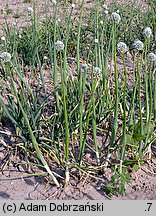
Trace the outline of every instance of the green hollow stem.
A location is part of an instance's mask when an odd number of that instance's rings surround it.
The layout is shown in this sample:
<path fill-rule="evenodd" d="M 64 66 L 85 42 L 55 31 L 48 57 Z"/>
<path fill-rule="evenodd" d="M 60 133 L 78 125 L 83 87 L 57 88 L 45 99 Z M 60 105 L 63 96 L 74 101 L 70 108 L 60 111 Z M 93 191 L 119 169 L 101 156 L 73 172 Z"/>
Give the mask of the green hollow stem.
<path fill-rule="evenodd" d="M 154 78 L 154 121 L 156 125 L 156 98 L 155 100 L 156 96 L 156 73 L 155 71 Z"/>
<path fill-rule="evenodd" d="M 109 77 L 108 73 L 109 59 L 110 51 L 112 43 L 112 40 L 114 32 L 114 27 L 112 27 L 109 40 L 108 47 L 107 45 L 105 56 L 103 56 L 105 51 L 102 48 L 102 62 L 103 78 L 103 82 L 104 90 L 106 97 L 106 107 L 110 107 L 112 105 L 111 102 L 109 92 L 110 94 L 109 89 L 109 83 L 108 79 Z M 102 34 L 102 40 L 106 40 L 105 39 L 104 37 L 103 39 L 103 33 Z M 102 33 L 104 30 L 104 27 L 103 25 L 103 29 Z M 103 41 L 102 42 L 102 47 L 103 45 Z M 112 57 L 113 59 L 113 54 Z"/>
<path fill-rule="evenodd" d="M 138 69 L 138 95 L 139 111 L 139 116 L 140 120 L 139 125 L 140 123 L 140 134 L 142 137 L 143 133 L 143 119 L 142 108 L 141 93 L 141 75 L 142 61 L 143 61 L 142 58 L 139 66 Z M 143 145 L 143 141 L 141 141 L 143 140 L 139 141 L 139 157 L 142 157 L 142 151 Z"/>
<path fill-rule="evenodd" d="M 65 164 L 66 168 L 65 175 L 66 175 L 65 184 L 68 185 L 69 181 L 69 164 L 68 166 L 69 162 L 69 133 L 68 118 L 66 98 L 67 96 L 67 88 L 66 84 L 67 86 L 66 73 L 66 68 L 65 64 L 63 67 L 62 58 L 62 53 L 60 53 L 60 64 L 61 76 L 61 80 L 62 84 L 61 85 L 62 93 L 63 109 L 64 116 L 65 130 L 64 148 L 65 160 Z M 67 51 L 64 51 L 64 57 L 66 52 Z M 65 58 L 64 61 L 65 63 Z"/>
<path fill-rule="evenodd" d="M 119 94 L 118 87 L 119 89 L 118 76 L 117 62 L 116 51 L 116 25 L 114 22 L 113 24 L 111 33 L 112 37 L 112 60 L 114 60 L 114 68 L 115 84 L 115 98 L 114 113 L 114 117 L 112 129 L 110 140 L 108 152 L 106 156 L 105 169 L 107 168 L 108 162 L 114 149 L 115 144 L 115 140 L 117 132 L 118 126 L 118 110 L 119 98 Z M 110 43 L 109 46 L 111 45 Z"/>
<path fill-rule="evenodd" d="M 133 77 L 134 85 L 133 90 L 131 103 L 130 114 L 129 126 L 132 127 L 134 126 L 135 122 L 135 101 L 137 89 L 138 81 L 138 75 L 136 78 L 136 68 L 137 70 L 136 65 L 136 53 L 134 53 L 134 62 L 133 73 Z"/>
<path fill-rule="evenodd" d="M 145 76 L 144 81 L 145 79 L 145 98 L 146 114 L 146 123 L 150 122 L 149 121 L 150 114 L 149 111 L 150 113 L 149 106 L 149 85 L 148 87 L 149 79 L 147 67 L 147 53 L 149 41 L 146 37 L 145 42 L 145 47 L 144 54 L 145 70 Z"/>
<path fill-rule="evenodd" d="M 79 164 L 81 167 L 82 163 L 83 154 L 84 152 L 86 143 L 87 135 L 89 127 L 89 123 L 91 116 L 93 107 L 92 103 L 92 99 L 90 99 L 88 106 L 87 112 L 86 115 L 85 128 L 84 139 L 83 137 L 82 148 L 80 150 L 80 158 L 79 162 L 80 160 Z M 93 86 L 92 84 L 91 94 L 92 96 L 90 97 L 93 97 L 94 94 L 96 89 L 96 85 Z M 86 70 L 85 72 L 85 77 L 86 75 Z"/>
<path fill-rule="evenodd" d="M 80 149 L 79 161 L 79 165 L 81 168 L 82 164 L 83 154 L 84 152 L 86 143 L 87 135 L 89 127 L 89 122 L 91 114 L 92 107 L 91 100 L 89 100 L 88 109 L 86 109 L 86 119 L 83 124 L 84 128 L 85 128 L 84 133 L 83 139 L 82 141 L 82 145 Z M 84 70 L 83 80 L 82 87 L 82 93 L 83 91 L 82 95 L 84 95 L 86 83 L 87 70 Z M 86 63 L 88 66 L 88 62 L 90 58 L 90 52 L 89 52 Z M 93 89 L 91 91 L 95 92 L 95 89 L 91 88 Z M 95 88 L 95 86 L 93 87 Z"/>
<path fill-rule="evenodd" d="M 69 183 L 70 178 L 69 171 L 69 124 L 68 120 L 67 103 L 67 74 L 66 76 L 67 70 L 67 50 L 68 42 L 70 34 L 70 25 L 71 21 L 72 9 L 71 11 L 68 19 L 66 36 L 65 41 L 65 45 L 63 53 L 63 59 L 62 58 L 62 54 L 60 51 L 60 61 L 61 79 L 61 87 L 62 91 L 63 109 L 64 116 L 65 128 L 65 138 L 64 142 L 65 142 L 64 146 L 65 162 L 66 169 L 65 172 L 66 179 L 65 180 L 65 185 L 68 185 Z M 61 61 L 63 60 L 63 62 Z"/>
<path fill-rule="evenodd" d="M 82 72 L 80 68 L 80 36 L 81 30 L 82 18 L 82 14 L 83 10 L 84 0 L 83 0 L 81 5 L 80 8 L 80 18 L 78 28 L 77 46 L 77 65 L 78 79 L 79 95 L 80 100 L 79 109 L 79 120 L 80 136 L 79 134 L 80 142 L 80 149 L 82 148 L 83 138 L 83 123 L 82 118 L 83 120 L 84 106 L 84 88 L 82 87 L 85 87 L 82 83 Z M 83 80 L 84 83 L 86 79 L 86 77 L 85 75 L 85 80 Z M 86 76 L 86 71 L 85 74 Z"/>
<path fill-rule="evenodd" d="M 33 68 L 35 71 L 35 65 L 36 61 L 35 63 L 36 57 L 37 57 L 38 64 L 40 73 L 40 78 L 43 88 L 45 96 L 46 98 L 46 89 L 45 82 L 42 69 L 41 64 L 41 63 L 38 51 L 38 45 L 37 40 L 38 40 L 37 36 L 36 23 L 38 19 L 37 20 L 35 9 L 35 5 L 33 6 L 34 10 L 32 22 L 32 26 L 33 38 L 34 47 L 32 48 L 34 48 L 33 55 Z"/>
<path fill-rule="evenodd" d="M 112 132 L 110 142 L 110 146 L 109 144 L 110 149 L 113 149 L 115 144 L 115 139 L 117 131 L 118 125 L 117 121 L 118 119 L 118 109 L 119 97 L 118 84 L 119 86 L 118 81 L 118 72 L 117 68 L 116 51 L 116 27 L 114 23 L 113 28 L 114 28 L 113 31 L 112 48 L 112 58 L 114 61 L 114 65 L 115 81 L 115 103 L 114 114 L 114 118 Z"/>
<path fill-rule="evenodd" d="M 109 90 L 108 85 L 108 60 L 109 46 L 106 50 L 106 54 L 107 53 L 105 57 L 104 54 L 105 56 L 104 45 L 105 37 L 104 33 L 106 26 L 106 20 L 104 20 L 104 24 L 102 25 L 101 40 L 101 61 L 103 80 L 103 90 L 105 94 L 106 100 L 106 106 L 107 108 L 110 104 L 108 98 L 108 94 Z"/>
<path fill-rule="evenodd" d="M 124 68 L 124 86 L 123 101 L 123 116 L 124 114 L 123 119 L 123 133 L 121 143 L 121 150 L 120 165 L 120 175 L 122 172 L 122 166 L 125 155 L 126 141 L 127 143 L 126 136 L 126 96 L 127 92 L 126 89 L 127 91 L 126 85 L 127 87 L 127 72 L 125 60 L 124 54 L 123 53 L 122 57 Z"/>
<path fill-rule="evenodd" d="M 80 152 L 79 161 L 79 165 L 82 166 L 82 160 L 85 147 L 86 143 L 87 134 L 89 126 L 89 122 L 90 118 L 92 112 L 93 104 L 92 96 L 89 102 L 88 109 L 86 110 L 87 114 L 86 115 L 86 119 L 84 123 L 82 124 L 82 119 L 84 111 L 84 95 L 86 83 L 87 70 L 84 70 L 83 77 L 81 73 L 80 76 L 78 72 L 79 90 L 81 96 L 80 97 L 80 110 L 79 108 L 80 115 L 79 113 L 80 118 L 79 122 L 80 124 Z M 95 95 L 94 94 L 96 86 L 93 86 L 92 84 L 91 95 Z M 94 143 L 98 143 L 95 141 L 96 139 L 96 127 L 94 127 L 94 139 Z M 87 59 L 86 64 L 87 66 L 91 52 L 89 50 Z M 79 47 L 77 50 L 77 54 L 78 58 L 76 59 L 79 59 L 79 51 L 78 53 Z M 83 135 L 82 132 L 83 132 L 82 127 L 82 126 L 86 129 L 85 130 Z M 99 158 L 98 154 L 99 156 L 98 150 L 95 152 L 97 152 L 96 156 Z M 83 81 L 83 82 L 80 81 L 84 80 Z M 79 38 L 79 33 L 78 36 Z M 82 135 L 81 137 L 81 133 Z M 91 48 L 90 49 L 91 51 Z M 80 72 L 80 69 L 79 70 Z M 94 105 L 95 107 L 95 104 Z M 99 159 L 98 160 L 99 162 Z"/>
<path fill-rule="evenodd" d="M 153 82 L 152 69 L 153 64 L 151 62 L 150 64 L 148 73 L 149 73 L 148 79 L 149 78 L 148 80 L 149 84 L 149 118 L 147 124 L 147 131 L 145 143 L 144 149 L 145 149 L 147 148 L 150 134 L 150 127 L 152 122 L 152 118 L 153 106 L 154 105 L 153 102 L 154 101 L 156 100 L 153 100 L 153 96 L 152 94 L 153 90 L 152 88 L 153 84 L 152 86 Z"/>
<path fill-rule="evenodd" d="M 92 89 L 94 89 L 94 91 L 92 91 L 91 99 L 92 103 L 92 121 L 93 137 L 94 143 L 96 155 L 97 165 L 99 165 L 100 164 L 99 151 L 97 143 L 97 137 L 96 114 L 97 116 L 95 102 L 95 97 L 96 91 L 95 93 L 96 87 L 99 81 L 97 83 L 96 78 L 95 76 L 94 78 L 93 69 L 95 68 L 92 68 Z M 99 18 L 99 2 L 98 0 L 96 6 L 95 11 L 96 21 L 95 32 L 96 38 L 98 41 L 97 45 L 96 43 L 95 46 L 95 65 L 99 67 L 101 70 L 101 56 L 100 49 L 99 32 L 99 24 L 98 26 Z M 94 63 L 94 60 L 93 61 Z"/>
<path fill-rule="evenodd" d="M 59 97 L 58 90 L 58 78 L 57 63 L 57 53 L 55 48 L 55 44 L 57 39 L 56 40 L 57 30 L 57 22 L 56 18 L 57 20 L 58 4 L 58 0 L 55 7 L 54 16 L 54 36 L 53 40 L 54 44 L 54 55 L 53 59 L 50 53 L 51 62 L 52 62 L 54 57 L 54 62 L 52 63 L 53 73 L 53 80 L 55 91 L 56 107 L 57 111 L 61 110 L 60 109 Z M 50 32 L 49 35 L 49 51 L 51 51 L 51 47 Z"/>
<path fill-rule="evenodd" d="M 97 143 L 97 133 L 96 118 L 96 114 L 95 99 L 95 95 L 96 85 L 95 81 L 96 81 L 94 77 L 91 79 L 93 79 L 92 82 L 92 89 L 94 89 L 94 91 L 92 91 L 91 102 L 92 100 L 92 121 L 93 137 L 95 149 L 96 154 L 97 164 L 98 165 L 100 164 L 99 151 Z"/>
<path fill-rule="evenodd" d="M 101 65 L 102 67 L 101 62 L 101 54 L 100 41 L 99 34 L 100 36 L 99 29 L 99 1 L 100 0 L 96 1 L 96 6 L 95 11 L 96 9 L 95 13 L 96 19 L 95 24 L 96 22 L 95 31 L 96 39 L 98 40 L 97 47 L 96 45 L 97 50 L 96 65 L 99 65 L 97 66 L 101 69 L 102 68 Z"/>

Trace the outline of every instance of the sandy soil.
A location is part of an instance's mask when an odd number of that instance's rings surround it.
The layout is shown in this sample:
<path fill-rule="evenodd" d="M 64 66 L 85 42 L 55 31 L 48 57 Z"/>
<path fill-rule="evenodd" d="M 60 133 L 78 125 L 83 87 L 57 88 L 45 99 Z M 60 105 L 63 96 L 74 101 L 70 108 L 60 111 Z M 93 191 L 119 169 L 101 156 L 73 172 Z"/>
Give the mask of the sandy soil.
<path fill-rule="evenodd" d="M 70 186 L 63 188 L 58 188 L 48 183 L 41 177 L 24 177 L 26 176 L 25 172 L 20 172 L 20 173 L 14 168 L 10 168 L 4 172 L 4 175 L 0 174 L 0 200 L 5 199 L 13 199 L 21 200 L 19 199 L 30 200 L 34 200 L 40 199 L 38 200 L 67 199 L 71 199 L 92 200 L 96 199 L 101 200 L 108 199 L 104 193 L 100 193 L 97 189 L 90 184 L 83 186 Z"/>
<path fill-rule="evenodd" d="M 33 199 L 31 200 L 38 199 L 80 199 L 84 200 L 87 199 L 91 200 L 92 199 L 101 200 L 110 199 L 110 198 L 106 196 L 103 186 L 105 184 L 94 181 L 93 182 L 89 181 L 82 185 L 79 181 L 79 183 L 75 185 L 71 185 L 65 188 L 62 187 L 58 189 L 54 185 L 50 184 L 45 178 L 41 177 L 28 177 L 28 173 L 26 173 L 24 166 L 20 166 L 20 171 L 11 163 L 10 165 L 5 167 L 5 171 L 0 173 L 0 200 L 5 199 Z M 133 174 L 132 180 L 131 184 L 126 186 L 126 196 L 115 196 L 111 198 L 112 199 L 145 199 L 151 200 L 156 199 L 156 176 L 155 165 L 156 163 L 154 158 L 152 164 L 148 164 L 142 169 L 138 170 L 138 172 Z M 26 10 L 28 6 L 32 6 L 32 4 L 24 3 L 23 4 L 24 0 L 5 0 L 0 2 L 0 7 L 1 11 L 0 18 L 0 27 L 4 22 L 5 13 L 6 9 L 11 9 L 12 11 L 9 16 L 8 20 L 10 24 L 16 20 L 18 26 L 25 25 Z M 37 8 L 41 18 L 44 18 L 45 9 L 44 5 L 44 1 L 39 0 L 40 4 Z M 0 164 L 1 166 L 2 158 L 4 157 L 2 145 L 0 143 Z M 5 139 L 10 143 L 9 137 L 5 136 Z M 142 1 L 136 1 L 137 3 L 142 5 Z M 125 3 L 125 0 L 117 2 L 121 3 Z M 108 0 L 105 3 L 109 3 L 112 1 Z M 15 18 L 18 14 L 20 18 Z M 145 5 L 142 6 L 145 8 Z M 85 6 L 88 7 L 88 5 Z"/>
<path fill-rule="evenodd" d="M 39 15 L 40 20 L 45 18 L 45 12 L 46 10 L 45 5 L 45 1 L 39 0 L 32 0 L 31 3 L 24 3 L 28 1 L 24 0 L 2 0 L 4 1 L 0 1 L 0 10 L 1 8 L 0 15 L 0 26 L 4 24 L 5 22 L 5 18 L 7 17 L 7 21 L 10 25 L 15 20 L 18 26 L 22 26 L 26 24 L 27 10 L 28 7 L 33 7 L 33 3 L 36 2 L 35 5 L 36 3 L 35 9 Z M 141 9 L 146 9 L 147 7 L 143 0 L 136 0 L 134 4 L 139 6 L 143 8 Z M 85 2 L 85 6 L 86 10 L 89 10 L 94 5 L 91 0 L 86 0 Z M 132 1 L 130 0 L 124 1 L 126 0 L 117 0 L 116 3 L 119 4 L 124 4 L 129 5 L 127 4 L 132 4 Z M 109 4 L 113 1 L 111 0 L 106 0 L 106 3 L 109 7 Z M 80 0 L 75 0 L 75 4 L 77 5 L 79 1 Z M 53 8 L 53 4 L 51 4 L 51 9 Z M 1 31 L 1 26 L 0 29 Z M 7 12 L 7 16 L 6 15 Z"/>
<path fill-rule="evenodd" d="M 98 182 L 90 182 L 83 185 L 80 183 L 74 186 L 70 185 L 64 188 L 63 186 L 59 188 L 49 183 L 45 178 L 41 177 L 29 177 L 25 170 L 21 168 L 21 172 L 11 165 L 8 169 L 7 167 L 2 175 L 0 172 L 0 200 L 8 199 L 9 200 L 21 200 L 19 199 L 28 200 L 50 200 L 57 199 L 64 200 L 68 199 L 68 200 L 72 199 L 79 200 L 106 200 L 110 199 L 115 200 L 156 200 L 156 174 L 151 174 L 140 169 L 138 172 L 133 174 L 132 182 L 126 186 L 126 194 L 123 196 L 118 196 L 108 197 L 105 193 L 103 184 L 98 184 Z M 147 171 L 147 166 L 143 169 Z"/>

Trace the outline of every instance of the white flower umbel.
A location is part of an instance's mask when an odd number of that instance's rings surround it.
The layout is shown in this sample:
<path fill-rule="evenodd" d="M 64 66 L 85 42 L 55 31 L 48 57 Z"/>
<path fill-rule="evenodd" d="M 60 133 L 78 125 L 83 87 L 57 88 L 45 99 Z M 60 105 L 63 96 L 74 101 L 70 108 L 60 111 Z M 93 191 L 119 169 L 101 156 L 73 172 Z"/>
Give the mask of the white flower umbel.
<path fill-rule="evenodd" d="M 143 32 L 144 36 L 148 38 L 150 38 L 152 35 L 152 29 L 150 27 L 146 27 Z"/>
<path fill-rule="evenodd" d="M 55 44 L 55 49 L 58 51 L 62 51 L 64 48 L 64 43 L 61 41 L 57 41 Z"/>
<path fill-rule="evenodd" d="M 93 72 L 94 76 L 100 76 L 101 74 L 101 69 L 99 67 L 95 67 Z"/>
<path fill-rule="evenodd" d="M 133 48 L 138 51 L 139 51 L 143 50 L 144 46 L 143 42 L 138 39 L 136 39 L 133 44 Z"/>
<path fill-rule="evenodd" d="M 110 17 L 110 21 L 115 23 L 118 24 L 119 24 L 119 23 L 121 19 L 120 15 L 118 14 L 119 13 L 113 12 Z"/>
<path fill-rule="evenodd" d="M 155 62 L 156 60 L 156 55 L 155 54 L 151 52 L 152 53 L 148 53 L 147 58 L 150 62 Z"/>
<path fill-rule="evenodd" d="M 33 11 L 34 11 L 32 7 L 28 7 L 27 9 L 28 15 L 32 15 Z"/>
<path fill-rule="evenodd" d="M 2 36 L 1 39 L 3 41 L 5 41 L 6 40 L 4 36 Z"/>
<path fill-rule="evenodd" d="M 128 49 L 127 45 L 123 42 L 119 42 L 117 45 L 117 51 L 120 53 L 125 54 L 128 50 Z"/>
<path fill-rule="evenodd" d="M 12 61 L 11 60 L 11 54 L 7 52 L 4 52 L 0 53 L 0 58 L 4 63 Z"/>

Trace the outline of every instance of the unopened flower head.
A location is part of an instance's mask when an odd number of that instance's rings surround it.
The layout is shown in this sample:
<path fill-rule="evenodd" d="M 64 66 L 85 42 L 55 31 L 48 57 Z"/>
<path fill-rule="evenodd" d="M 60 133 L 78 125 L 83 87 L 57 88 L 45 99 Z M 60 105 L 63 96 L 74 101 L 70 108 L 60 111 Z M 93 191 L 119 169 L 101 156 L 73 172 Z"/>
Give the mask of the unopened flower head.
<path fill-rule="evenodd" d="M 95 67 L 93 73 L 95 76 L 100 76 L 101 74 L 101 69 L 99 67 Z"/>
<path fill-rule="evenodd" d="M 128 49 L 127 45 L 123 42 L 119 42 L 117 45 L 117 50 L 118 52 L 123 54 L 127 52 L 128 50 Z"/>
<path fill-rule="evenodd" d="M 138 51 L 139 51 L 143 50 L 144 46 L 143 42 L 138 39 L 136 39 L 133 44 L 133 48 Z"/>
<path fill-rule="evenodd" d="M 12 23 L 12 27 L 15 27 L 17 24 L 14 20 Z"/>
<path fill-rule="evenodd" d="M 146 36 L 144 37 L 150 38 L 152 34 L 152 29 L 150 27 L 146 27 L 143 32 L 143 34 Z"/>
<path fill-rule="evenodd" d="M 106 10 L 108 9 L 107 5 L 105 4 L 101 6 Z"/>
<path fill-rule="evenodd" d="M 76 8 L 74 7 L 77 5 L 73 4 L 71 6 L 72 8 Z"/>
<path fill-rule="evenodd" d="M 12 61 L 11 60 L 11 54 L 7 52 L 4 52 L 0 53 L 0 58 L 4 63 Z"/>
<path fill-rule="evenodd" d="M 108 11 L 108 10 L 105 10 L 104 12 L 107 16 L 109 12 Z"/>
<path fill-rule="evenodd" d="M 156 61 L 156 55 L 155 54 L 151 52 L 152 53 L 148 53 L 147 57 L 149 61 L 154 62 Z"/>
<path fill-rule="evenodd" d="M 43 58 L 45 61 L 49 59 L 47 58 L 49 57 L 45 56 Z"/>
<path fill-rule="evenodd" d="M 95 43 L 96 45 L 99 41 L 96 37 L 94 41 Z"/>
<path fill-rule="evenodd" d="M 6 40 L 4 36 L 2 36 L 1 39 L 3 41 L 5 41 Z"/>
<path fill-rule="evenodd" d="M 28 7 L 27 9 L 28 15 L 31 15 L 33 12 L 34 11 L 32 7 Z"/>
<path fill-rule="evenodd" d="M 64 49 L 64 43 L 61 41 L 57 41 L 55 44 L 55 49 L 58 51 L 60 51 Z"/>
<path fill-rule="evenodd" d="M 81 72 L 83 73 L 88 70 L 88 65 L 85 63 L 84 62 L 81 66 Z"/>
<path fill-rule="evenodd" d="M 118 14 L 119 13 L 113 12 L 110 17 L 110 21 L 115 23 L 118 24 L 119 24 L 119 23 L 121 19 L 120 15 Z"/>

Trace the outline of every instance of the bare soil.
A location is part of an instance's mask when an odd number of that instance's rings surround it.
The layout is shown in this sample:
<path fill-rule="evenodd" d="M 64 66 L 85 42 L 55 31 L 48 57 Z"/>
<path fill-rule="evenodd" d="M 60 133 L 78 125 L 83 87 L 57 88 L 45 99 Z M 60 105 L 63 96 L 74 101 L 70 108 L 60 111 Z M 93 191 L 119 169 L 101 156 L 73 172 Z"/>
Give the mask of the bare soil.
<path fill-rule="evenodd" d="M 136 173 L 132 173 L 132 180 L 130 184 L 126 185 L 126 194 L 123 196 L 118 196 L 108 197 L 105 193 L 104 186 L 107 181 L 107 178 L 104 179 L 102 183 L 97 180 L 93 179 L 75 183 L 71 181 L 71 185 L 64 187 L 57 188 L 49 182 L 48 178 L 40 177 L 30 177 L 30 173 L 28 173 L 24 165 L 20 165 L 20 167 L 16 167 L 14 163 L 6 164 L 4 171 L 0 173 L 0 200 L 8 199 L 9 200 L 19 199 L 31 200 L 40 199 L 44 200 L 55 199 L 70 199 L 93 200 L 118 199 L 122 200 L 127 199 L 131 200 L 140 199 L 152 200 L 156 199 L 156 160 L 153 155 L 152 161 L 141 168 Z M 11 8 L 10 13 L 7 20 L 10 24 L 16 20 L 18 26 L 25 25 L 26 10 L 28 6 L 32 6 L 32 3 L 24 3 L 24 0 L 5 0 L 0 2 L 0 7 L 1 11 L 0 18 L 0 25 L 4 24 L 5 16 L 5 11 Z M 45 9 L 44 1 L 38 0 L 37 9 L 40 14 L 40 18 L 44 19 Z M 3 146 L 0 140 L 0 166 L 4 157 L 4 150 Z M 8 145 L 13 142 L 7 134 L 4 139 Z M 144 9 L 148 6 L 141 1 L 136 1 L 136 4 L 139 4 Z M 118 3 L 123 4 L 128 4 L 132 1 L 124 1 L 117 1 Z M 92 3 L 89 3 L 92 1 L 86 1 L 86 7 L 91 7 Z M 6 127 L 6 131 L 11 131 L 14 129 L 7 125 Z M 110 4 L 111 0 L 107 0 L 106 3 Z M 0 27 L 0 31 L 2 35 L 2 29 Z M 36 169 L 37 173 L 39 171 Z"/>
<path fill-rule="evenodd" d="M 138 172 L 132 174 L 132 180 L 130 184 L 126 185 L 126 193 L 124 196 L 118 195 L 112 197 L 108 197 L 105 192 L 104 185 L 103 183 L 99 183 L 99 181 L 90 180 L 85 183 L 80 182 L 76 185 L 71 183 L 69 186 L 65 187 L 62 184 L 62 187 L 58 188 L 49 182 L 47 178 L 41 177 L 40 176 L 36 177 L 30 177 L 25 169 L 24 165 L 20 166 L 20 170 L 12 165 L 6 167 L 4 172 L 0 174 L 0 200 L 8 199 L 9 200 L 53 200 L 68 200 L 72 199 L 77 200 L 134 200 L 156 200 L 156 173 L 151 172 L 149 167 L 152 165 L 146 165 L 143 169 L 139 169 Z"/>
<path fill-rule="evenodd" d="M 0 1 L 0 10 L 1 8 L 0 15 L 0 33 L 2 33 L 2 28 L 1 28 L 5 23 L 6 18 L 7 18 L 7 22 L 11 25 L 13 21 L 16 21 L 18 27 L 19 26 L 20 27 L 25 25 L 26 23 L 27 25 L 27 9 L 28 7 L 32 7 L 32 9 L 35 2 L 35 9 L 36 11 L 39 15 L 40 20 L 43 20 L 45 17 L 46 8 L 45 5 L 45 1 L 39 0 L 31 0 L 31 3 L 24 3 L 29 1 L 24 0 L 2 0 L 4 1 Z M 147 8 L 147 4 L 142 0 L 136 0 L 133 4 L 140 7 L 144 10 L 148 9 Z M 91 3 L 94 1 L 86 0 L 85 3 L 84 7 L 86 8 L 83 10 L 87 12 L 92 7 L 94 7 L 95 3 Z M 116 3 L 116 4 L 121 5 L 127 5 L 132 4 L 132 1 L 130 0 L 124 1 L 126 0 L 117 0 Z M 106 0 L 106 4 L 109 6 L 113 1 L 111 0 Z M 77 5 L 79 1 L 80 0 L 75 0 L 75 5 Z M 51 4 L 51 14 L 53 10 L 53 4 Z M 61 10 L 58 11 L 61 13 Z"/>

